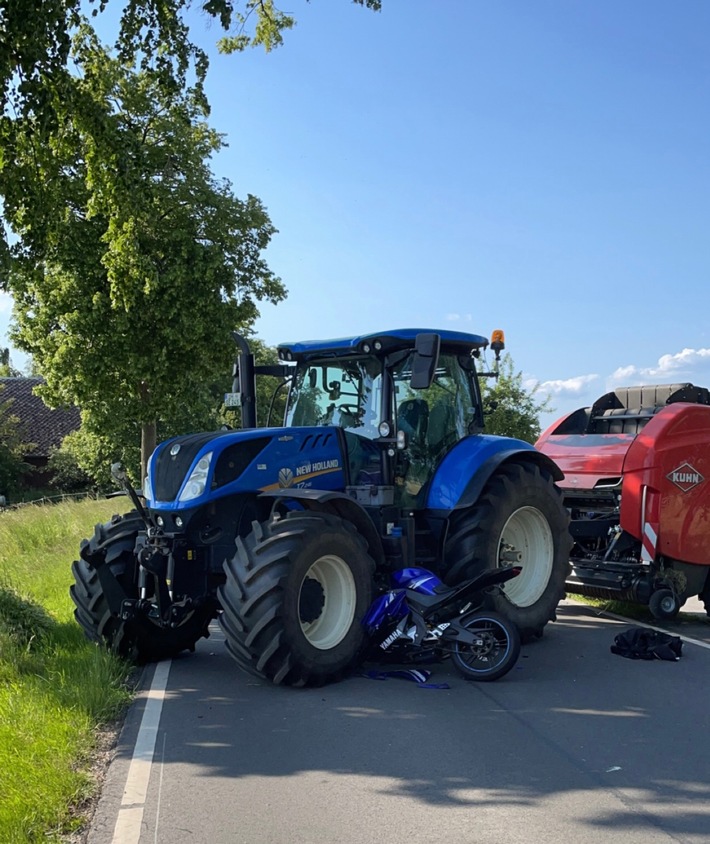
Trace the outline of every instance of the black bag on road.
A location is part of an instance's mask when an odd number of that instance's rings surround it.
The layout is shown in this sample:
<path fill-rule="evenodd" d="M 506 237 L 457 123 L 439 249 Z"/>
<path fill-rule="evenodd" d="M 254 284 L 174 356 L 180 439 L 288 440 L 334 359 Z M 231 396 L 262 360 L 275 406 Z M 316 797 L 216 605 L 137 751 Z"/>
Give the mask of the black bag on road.
<path fill-rule="evenodd" d="M 649 660 L 659 659 L 673 661 L 680 660 L 683 642 L 680 637 L 641 627 L 634 627 L 616 636 L 614 645 L 610 646 L 611 652 L 627 658 Z"/>

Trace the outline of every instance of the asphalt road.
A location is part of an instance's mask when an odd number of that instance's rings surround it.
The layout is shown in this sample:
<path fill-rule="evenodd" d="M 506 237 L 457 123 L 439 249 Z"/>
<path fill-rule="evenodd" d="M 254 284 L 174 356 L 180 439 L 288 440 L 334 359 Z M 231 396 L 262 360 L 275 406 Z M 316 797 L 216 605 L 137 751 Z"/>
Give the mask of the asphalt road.
<path fill-rule="evenodd" d="M 316 844 L 416 844 L 441 840 L 481 844 L 622 842 L 631 844 L 710 842 L 710 718 L 707 711 L 710 674 L 710 624 L 699 619 L 672 625 L 673 631 L 691 637 L 677 663 L 631 661 L 609 653 L 615 634 L 635 623 L 602 618 L 586 607 L 566 602 L 541 641 L 525 646 L 517 667 L 503 679 L 487 684 L 466 682 L 447 664 L 435 666 L 432 681 L 449 683 L 450 689 L 424 689 L 402 680 L 375 681 L 358 676 L 321 689 L 292 690 L 261 683 L 239 672 L 226 652 L 218 630 L 192 654 L 145 673 L 144 690 L 129 713 L 88 839 L 91 844 Z"/>

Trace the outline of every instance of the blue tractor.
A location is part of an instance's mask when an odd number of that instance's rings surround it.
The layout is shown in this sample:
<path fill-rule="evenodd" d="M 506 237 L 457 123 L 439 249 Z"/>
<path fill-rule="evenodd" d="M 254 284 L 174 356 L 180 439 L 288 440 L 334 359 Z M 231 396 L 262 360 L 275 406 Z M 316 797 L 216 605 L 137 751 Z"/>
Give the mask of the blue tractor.
<path fill-rule="evenodd" d="M 387 588 L 391 571 L 407 566 L 427 567 L 452 586 L 485 568 L 522 564 L 522 574 L 490 597 L 491 607 L 516 624 L 524 638 L 539 637 L 563 595 L 569 568 L 568 516 L 555 482 L 563 476 L 553 461 L 523 441 L 485 434 L 480 387 L 477 366 L 490 342 L 485 337 L 459 332 L 404 329 L 345 339 L 279 345 L 279 366 L 257 367 L 244 339 L 235 334 L 240 350 L 234 370 L 234 388 L 224 401 L 241 409 L 242 429 L 185 435 L 160 444 L 151 457 L 142 497 L 125 482 L 136 509 L 97 527 L 93 538 L 82 543 L 71 589 L 76 618 L 88 636 L 137 661 L 154 661 L 194 647 L 218 616 L 228 649 L 240 667 L 279 685 L 318 685 L 340 678 L 359 660 L 366 642 L 361 620 L 379 589 Z M 282 427 L 256 428 L 255 374 L 282 375 L 289 388 Z M 503 346 L 502 332 L 494 332 L 492 345 L 497 361 Z"/>

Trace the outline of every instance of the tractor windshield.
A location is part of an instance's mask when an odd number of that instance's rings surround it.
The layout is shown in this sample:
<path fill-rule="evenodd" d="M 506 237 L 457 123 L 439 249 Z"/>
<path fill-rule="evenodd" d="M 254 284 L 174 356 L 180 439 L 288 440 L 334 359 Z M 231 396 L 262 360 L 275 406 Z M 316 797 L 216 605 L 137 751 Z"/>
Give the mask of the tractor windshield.
<path fill-rule="evenodd" d="M 374 358 L 322 361 L 299 365 L 290 392 L 286 420 L 286 426 L 312 426 L 335 425 L 371 439 L 378 436 L 377 426 L 379 422 L 382 378 L 381 373 L 381 364 Z"/>

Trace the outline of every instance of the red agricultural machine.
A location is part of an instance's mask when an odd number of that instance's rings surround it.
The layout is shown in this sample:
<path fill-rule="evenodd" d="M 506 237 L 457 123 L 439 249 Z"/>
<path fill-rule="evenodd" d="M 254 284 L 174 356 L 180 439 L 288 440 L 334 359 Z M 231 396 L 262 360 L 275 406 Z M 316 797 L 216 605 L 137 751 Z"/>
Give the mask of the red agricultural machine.
<path fill-rule="evenodd" d="M 542 434 L 535 447 L 553 459 L 566 475 L 558 483 L 571 516 L 570 528 L 574 542 L 571 559 L 572 568 L 566 586 L 568 592 L 647 604 L 655 618 L 674 618 L 688 597 L 699 596 L 710 614 L 710 390 L 687 383 L 617 389 L 600 397 L 592 406 L 576 410 L 556 422 Z"/>

